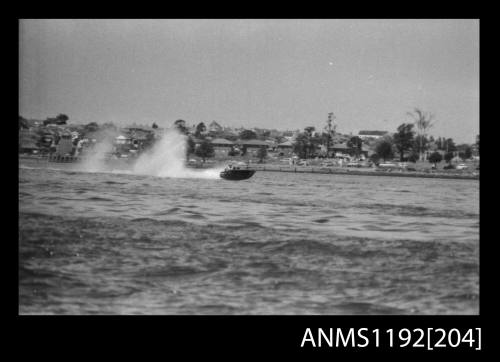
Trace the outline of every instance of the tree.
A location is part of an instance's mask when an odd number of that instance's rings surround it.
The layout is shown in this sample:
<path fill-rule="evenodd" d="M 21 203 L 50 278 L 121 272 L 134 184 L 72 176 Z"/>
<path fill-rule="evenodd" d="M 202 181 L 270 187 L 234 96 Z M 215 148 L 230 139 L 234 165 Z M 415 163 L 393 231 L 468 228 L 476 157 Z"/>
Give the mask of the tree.
<path fill-rule="evenodd" d="M 470 159 L 472 156 L 472 149 L 469 145 L 468 148 L 467 146 L 464 152 L 465 158 L 466 159 Z"/>
<path fill-rule="evenodd" d="M 417 135 L 415 138 L 412 148 L 414 152 L 418 154 L 418 158 L 421 160 L 423 159 L 423 155 L 426 150 L 427 150 L 429 141 L 425 135 Z"/>
<path fill-rule="evenodd" d="M 414 133 L 413 129 L 414 125 L 409 123 L 403 123 L 398 127 L 397 131 L 398 132 L 394 134 L 393 139 L 394 144 L 400 155 L 400 161 L 404 161 L 404 153 L 412 149 L 414 138 Z"/>
<path fill-rule="evenodd" d="M 29 125 L 27 120 L 21 116 L 19 116 L 19 129 L 29 129 Z"/>
<path fill-rule="evenodd" d="M 369 158 L 371 162 L 375 163 L 373 164 L 378 164 L 380 159 L 380 157 L 377 153 L 373 153 Z"/>
<path fill-rule="evenodd" d="M 327 123 L 325 127 L 325 133 L 323 133 L 323 138 L 325 142 L 327 153 L 328 156 L 328 151 L 333 140 L 333 138 L 335 134 L 336 126 L 334 123 L 334 119 L 336 118 L 333 112 L 329 112 L 331 113 L 328 113 L 328 118 Z"/>
<path fill-rule="evenodd" d="M 442 158 L 442 155 L 438 152 L 432 152 L 434 153 L 430 154 L 428 160 L 429 162 L 434 164 L 435 165 L 440 162 L 441 162 Z"/>
<path fill-rule="evenodd" d="M 299 133 L 296 138 L 292 146 L 293 152 L 297 154 L 300 158 L 305 159 L 308 157 L 310 149 L 311 149 L 311 144 L 309 135 L 306 133 Z"/>
<path fill-rule="evenodd" d="M 187 137 L 187 147 L 186 151 L 187 155 L 188 156 L 193 153 L 195 152 L 195 146 L 196 146 L 194 141 L 191 137 Z"/>
<path fill-rule="evenodd" d="M 315 127 L 311 126 L 307 127 L 305 127 L 304 130 L 309 136 L 312 136 L 312 134 L 315 130 Z"/>
<path fill-rule="evenodd" d="M 440 150 L 444 150 L 444 141 L 442 137 L 439 137 L 436 141 L 437 149 Z"/>
<path fill-rule="evenodd" d="M 154 122 L 153 121 L 152 127 L 153 129 L 157 129 L 158 127 L 158 125 Z"/>
<path fill-rule="evenodd" d="M 232 149 L 228 152 L 228 156 L 237 156 L 239 153 L 239 151 L 235 151 L 237 150 L 233 147 L 230 148 Z"/>
<path fill-rule="evenodd" d="M 453 152 L 446 152 L 444 156 L 444 160 L 448 163 L 450 163 L 454 156 Z"/>
<path fill-rule="evenodd" d="M 463 160 L 470 159 L 472 156 L 472 150 L 470 146 L 467 146 L 463 148 L 463 151 L 459 152 L 459 157 Z"/>
<path fill-rule="evenodd" d="M 317 133 L 313 136 L 310 136 L 309 139 L 309 157 L 313 157 L 317 156 L 317 153 L 318 149 L 323 142 L 323 139 L 321 135 Z"/>
<path fill-rule="evenodd" d="M 101 126 L 97 126 L 97 128 L 104 129 L 109 129 L 116 130 L 117 128 L 115 124 L 111 122 L 105 122 L 107 123 L 103 123 Z M 96 125 L 98 124 L 94 122 Z"/>
<path fill-rule="evenodd" d="M 90 122 L 84 126 L 84 132 L 95 132 L 99 130 L 99 125 L 95 122 Z"/>
<path fill-rule="evenodd" d="M 377 143 L 375 148 L 375 152 L 378 157 L 383 159 L 385 163 L 386 159 L 394 157 L 393 156 L 392 143 L 387 139 L 383 139 Z"/>
<path fill-rule="evenodd" d="M 263 161 L 267 156 L 267 147 L 263 146 L 258 150 L 257 155 L 258 159 L 259 157 L 259 163 L 262 163 Z"/>
<path fill-rule="evenodd" d="M 206 132 L 206 128 L 207 129 L 204 123 L 205 122 L 200 122 L 196 127 L 195 136 L 200 138 L 202 135 L 202 133 Z"/>
<path fill-rule="evenodd" d="M 419 158 L 419 154 L 414 152 L 413 153 L 412 152 L 408 158 L 408 161 L 413 163 L 417 163 L 416 162 Z"/>
<path fill-rule="evenodd" d="M 188 133 L 188 129 L 184 120 L 180 119 L 179 119 L 174 122 L 174 127 L 181 133 L 187 135 Z"/>
<path fill-rule="evenodd" d="M 477 151 L 479 155 L 479 148 L 480 150 L 479 146 L 480 138 L 479 133 L 476 137 L 476 141 Z"/>
<path fill-rule="evenodd" d="M 195 155 L 202 158 L 203 162 L 205 162 L 206 158 L 215 156 L 214 155 L 214 148 L 211 142 L 207 140 L 205 140 L 201 142 L 201 143 L 195 150 Z"/>
<path fill-rule="evenodd" d="M 444 140 L 444 145 L 443 150 L 445 150 L 447 152 L 454 152 L 458 149 L 457 148 L 452 138 L 447 138 L 449 139 Z"/>
<path fill-rule="evenodd" d="M 251 130 L 244 130 L 240 132 L 240 139 L 244 140 L 257 139 L 257 137 L 256 133 Z"/>
<path fill-rule="evenodd" d="M 49 125 L 47 124 L 65 125 L 69 119 L 70 118 L 66 115 L 64 114 L 60 114 L 53 118 L 50 117 L 43 121 L 44 126 Z"/>
<path fill-rule="evenodd" d="M 347 146 L 353 149 L 355 153 L 356 157 L 359 157 L 360 153 L 361 155 L 362 147 L 362 140 L 361 138 L 357 136 L 354 136 L 350 138 L 351 139 L 347 142 Z"/>
<path fill-rule="evenodd" d="M 271 132 L 268 130 L 263 130 L 261 133 L 259 138 L 263 140 L 264 140 L 269 137 Z"/>
<path fill-rule="evenodd" d="M 419 138 L 418 140 L 419 144 L 418 150 L 420 156 L 420 160 L 423 160 L 423 154 L 426 149 L 425 148 L 424 138 L 428 129 L 430 129 L 433 125 L 434 115 L 429 112 L 425 112 L 418 108 L 414 108 L 414 112 L 406 112 L 414 119 L 414 123 L 417 129 L 418 134 Z"/>
<path fill-rule="evenodd" d="M 55 124 L 61 125 L 65 125 L 69 119 L 70 118 L 66 115 L 64 114 L 60 114 L 55 117 Z"/>

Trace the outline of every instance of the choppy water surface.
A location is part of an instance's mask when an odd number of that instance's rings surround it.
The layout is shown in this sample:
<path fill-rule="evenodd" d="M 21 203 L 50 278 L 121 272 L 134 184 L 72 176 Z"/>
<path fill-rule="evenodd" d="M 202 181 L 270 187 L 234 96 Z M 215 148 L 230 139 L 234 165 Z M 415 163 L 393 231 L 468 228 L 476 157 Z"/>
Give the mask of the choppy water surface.
<path fill-rule="evenodd" d="M 19 173 L 19 293 L 20 313 L 105 314 L 109 313 L 180 314 L 478 314 L 479 308 L 479 186 L 478 181 L 258 172 L 248 181 L 234 182 L 220 179 L 166 178 L 128 174 L 79 172 L 61 166 L 61 170 L 20 166 Z"/>

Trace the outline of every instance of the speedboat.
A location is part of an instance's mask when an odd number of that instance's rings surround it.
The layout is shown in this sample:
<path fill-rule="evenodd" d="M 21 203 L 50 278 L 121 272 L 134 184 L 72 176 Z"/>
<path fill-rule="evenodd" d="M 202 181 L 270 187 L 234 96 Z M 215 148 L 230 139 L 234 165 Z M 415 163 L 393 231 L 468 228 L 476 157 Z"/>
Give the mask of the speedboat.
<path fill-rule="evenodd" d="M 220 177 L 227 180 L 244 180 L 249 178 L 253 176 L 256 171 L 251 169 L 246 168 L 242 168 L 239 166 L 234 166 L 230 165 L 224 169 L 220 174 Z"/>

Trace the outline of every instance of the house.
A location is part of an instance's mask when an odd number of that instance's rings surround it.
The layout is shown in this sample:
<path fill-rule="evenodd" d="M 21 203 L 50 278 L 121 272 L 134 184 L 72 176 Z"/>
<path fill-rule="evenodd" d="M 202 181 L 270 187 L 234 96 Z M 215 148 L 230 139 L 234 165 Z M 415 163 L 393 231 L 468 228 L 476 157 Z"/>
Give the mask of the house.
<path fill-rule="evenodd" d="M 113 144 L 114 142 L 113 152 L 119 154 L 127 154 L 129 153 L 131 149 L 135 148 L 132 138 L 124 136 L 125 135 L 120 135 L 115 138 Z"/>
<path fill-rule="evenodd" d="M 339 156 L 342 155 L 351 154 L 352 152 L 352 148 L 351 148 L 345 143 L 336 143 L 329 147 L 329 152 L 333 152 L 334 154 Z"/>
<path fill-rule="evenodd" d="M 336 156 L 342 156 L 347 155 L 352 156 L 356 155 L 356 149 L 348 146 L 347 143 L 334 143 L 333 145 L 329 147 L 329 154 L 333 154 L 332 153 Z M 367 157 L 371 156 L 374 152 L 371 148 L 366 145 L 362 145 L 362 147 L 359 155 L 357 156 L 362 156 Z"/>
<path fill-rule="evenodd" d="M 36 134 L 35 134 L 27 129 L 22 129 L 19 133 L 19 152 L 22 153 L 37 153 L 39 150 L 39 148 L 36 141 Z"/>
<path fill-rule="evenodd" d="M 256 157 L 258 152 L 260 148 L 264 147 L 267 149 L 269 148 L 269 144 L 265 141 L 258 140 L 254 139 L 251 140 L 239 140 L 234 143 L 241 147 L 241 149 L 246 149 L 248 155 L 255 157 Z"/>
<path fill-rule="evenodd" d="M 358 132 L 358 135 L 362 140 L 370 138 L 374 139 L 378 139 L 385 136 L 389 134 L 389 132 L 387 131 L 380 131 L 376 130 L 372 131 L 366 130 L 362 130 Z"/>
<path fill-rule="evenodd" d="M 26 119 L 22 117 L 19 117 L 19 127 L 25 129 L 34 128 L 38 127 L 42 125 L 42 122 L 37 120 L 30 119 Z"/>
<path fill-rule="evenodd" d="M 216 121 L 212 121 L 209 125 L 208 127 L 208 131 L 211 132 L 219 132 L 223 131 L 223 127 L 219 125 Z"/>
<path fill-rule="evenodd" d="M 106 136 L 104 133 L 96 131 L 88 131 L 90 132 L 86 132 L 84 136 L 84 139 L 86 139 L 91 143 L 96 143 L 100 142 L 106 138 Z"/>
<path fill-rule="evenodd" d="M 375 155 L 375 151 L 366 145 L 362 145 L 362 147 L 361 154 L 366 158 L 371 157 L 374 153 Z"/>
<path fill-rule="evenodd" d="M 45 148 L 47 149 L 51 147 L 51 146 L 54 142 L 56 138 L 52 133 L 48 132 L 44 132 L 40 140 L 40 145 Z"/>
<path fill-rule="evenodd" d="M 151 127 L 127 127 L 122 129 L 127 135 L 127 137 L 131 139 L 131 142 L 135 148 L 142 149 L 152 144 L 152 143 L 155 138 L 155 129 Z"/>
<path fill-rule="evenodd" d="M 132 143 L 132 139 L 130 137 L 122 136 L 124 135 L 120 135 L 116 137 L 114 143 L 117 145 L 125 145 L 130 144 Z"/>
<path fill-rule="evenodd" d="M 275 140 L 271 139 L 265 139 L 264 142 L 266 142 L 268 145 L 268 149 L 274 151 L 275 151 L 278 144 Z"/>
<path fill-rule="evenodd" d="M 61 156 L 63 156 L 72 155 L 74 146 L 73 141 L 70 134 L 63 134 L 60 139 L 57 145 L 56 146 L 56 155 Z"/>
<path fill-rule="evenodd" d="M 206 140 L 194 137 L 191 137 L 191 138 L 195 145 L 199 145 Z"/>
<path fill-rule="evenodd" d="M 33 140 L 22 140 L 19 147 L 20 153 L 37 153 L 39 152 L 39 148 Z"/>
<path fill-rule="evenodd" d="M 234 143 L 226 139 L 221 138 L 217 138 L 210 141 L 214 147 L 214 150 L 215 156 L 228 156 L 228 154 L 232 149 L 234 145 Z"/>
<path fill-rule="evenodd" d="M 286 141 L 277 145 L 277 148 L 276 146 L 279 155 L 282 156 L 291 156 L 293 152 L 293 145 L 291 141 L 289 140 Z"/>

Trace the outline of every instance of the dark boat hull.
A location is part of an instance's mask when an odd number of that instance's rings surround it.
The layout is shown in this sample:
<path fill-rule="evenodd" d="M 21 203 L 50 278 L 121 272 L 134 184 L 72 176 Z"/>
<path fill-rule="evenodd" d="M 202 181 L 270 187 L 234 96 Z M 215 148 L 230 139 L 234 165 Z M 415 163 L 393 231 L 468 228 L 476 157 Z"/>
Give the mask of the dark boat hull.
<path fill-rule="evenodd" d="M 250 170 L 246 169 L 244 170 L 238 169 L 234 170 L 227 170 L 223 171 L 220 173 L 220 177 L 227 180 L 244 180 L 249 178 L 252 177 L 255 172 L 255 170 Z"/>

